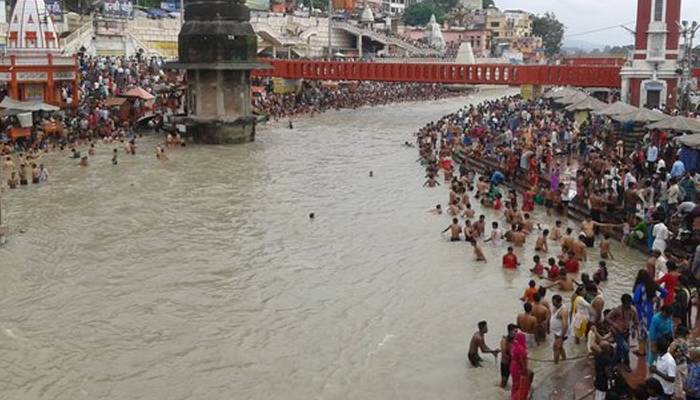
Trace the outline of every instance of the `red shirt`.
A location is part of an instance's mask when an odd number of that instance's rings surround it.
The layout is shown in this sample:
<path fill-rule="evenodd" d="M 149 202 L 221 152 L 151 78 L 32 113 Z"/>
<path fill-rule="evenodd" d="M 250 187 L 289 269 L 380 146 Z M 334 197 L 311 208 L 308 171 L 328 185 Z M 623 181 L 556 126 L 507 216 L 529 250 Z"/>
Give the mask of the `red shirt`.
<path fill-rule="evenodd" d="M 655 282 L 660 285 L 663 284 L 665 289 L 667 290 L 667 294 L 663 301 L 663 305 L 668 305 L 670 306 L 674 304 L 676 287 L 678 286 L 679 282 L 679 276 L 675 274 L 667 273 L 661 278 Z"/>
<path fill-rule="evenodd" d="M 560 270 L 558 266 L 556 265 L 552 265 L 549 271 L 548 277 L 553 280 L 558 279 L 560 275 Z"/>
<path fill-rule="evenodd" d="M 513 269 L 517 268 L 518 262 L 517 256 L 516 255 L 511 253 L 506 253 L 508 254 L 504 255 L 502 260 L 503 268 L 512 269 Z"/>
<path fill-rule="evenodd" d="M 533 273 L 537 275 L 543 275 L 544 273 L 544 267 L 541 263 L 537 263 L 533 269 Z"/>
<path fill-rule="evenodd" d="M 579 264 L 578 260 L 572 258 L 568 260 L 567 260 L 565 264 L 565 268 L 567 272 L 567 273 L 576 274 L 579 272 Z"/>

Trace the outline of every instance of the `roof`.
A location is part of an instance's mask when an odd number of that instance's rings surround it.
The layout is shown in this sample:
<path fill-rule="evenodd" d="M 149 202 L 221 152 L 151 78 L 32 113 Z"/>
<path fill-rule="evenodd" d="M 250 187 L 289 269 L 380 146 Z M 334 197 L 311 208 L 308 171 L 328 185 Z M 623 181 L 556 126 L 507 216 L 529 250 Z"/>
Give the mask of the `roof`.
<path fill-rule="evenodd" d="M 28 51 L 32 52 L 43 51 L 59 52 L 60 50 L 55 26 L 51 16 L 47 9 L 44 0 L 17 0 L 12 13 L 7 31 L 7 39 L 6 44 L 8 53 Z"/>
<path fill-rule="evenodd" d="M 153 95 L 144 89 L 140 87 L 136 87 L 136 88 L 131 89 L 122 94 L 120 97 L 126 97 L 137 98 L 145 100 L 151 100 L 155 98 Z"/>
<path fill-rule="evenodd" d="M 39 101 L 20 101 L 12 99 L 9 97 L 5 97 L 0 104 L 0 108 L 23 111 L 57 111 L 61 108 Z"/>

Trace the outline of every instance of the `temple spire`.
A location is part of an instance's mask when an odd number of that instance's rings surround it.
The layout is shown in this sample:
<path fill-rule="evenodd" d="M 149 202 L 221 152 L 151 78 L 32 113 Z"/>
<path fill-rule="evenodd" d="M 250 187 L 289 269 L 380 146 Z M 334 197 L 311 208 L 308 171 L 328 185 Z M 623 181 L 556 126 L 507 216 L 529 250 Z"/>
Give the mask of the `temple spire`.
<path fill-rule="evenodd" d="M 17 52 L 60 52 L 57 32 L 53 21 L 47 10 L 44 0 L 18 0 L 13 10 L 8 29 L 6 41 L 8 53 Z"/>

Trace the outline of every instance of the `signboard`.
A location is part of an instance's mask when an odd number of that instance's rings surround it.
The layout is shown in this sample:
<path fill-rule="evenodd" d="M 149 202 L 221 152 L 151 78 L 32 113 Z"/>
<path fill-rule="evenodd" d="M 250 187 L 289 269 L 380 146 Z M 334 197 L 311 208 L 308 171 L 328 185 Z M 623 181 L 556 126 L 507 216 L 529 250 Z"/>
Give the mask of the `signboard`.
<path fill-rule="evenodd" d="M 176 12 L 178 11 L 180 7 L 180 3 L 176 1 L 175 2 L 171 1 L 165 1 L 160 3 L 160 8 L 169 12 Z"/>
<path fill-rule="evenodd" d="M 72 80 L 76 79 L 75 72 L 69 71 L 56 71 L 54 72 L 53 73 L 53 79 L 56 80 Z"/>
<path fill-rule="evenodd" d="M 63 22 L 63 5 L 62 0 L 45 0 L 46 9 L 47 13 L 51 16 L 54 22 Z"/>
<path fill-rule="evenodd" d="M 111 18 L 125 19 L 129 19 L 133 18 L 133 3 L 129 0 L 104 0 L 102 12 L 103 16 Z"/>
<path fill-rule="evenodd" d="M 16 72 L 16 77 L 17 81 L 47 81 L 48 79 L 48 74 L 45 72 L 18 72 L 17 74 Z"/>

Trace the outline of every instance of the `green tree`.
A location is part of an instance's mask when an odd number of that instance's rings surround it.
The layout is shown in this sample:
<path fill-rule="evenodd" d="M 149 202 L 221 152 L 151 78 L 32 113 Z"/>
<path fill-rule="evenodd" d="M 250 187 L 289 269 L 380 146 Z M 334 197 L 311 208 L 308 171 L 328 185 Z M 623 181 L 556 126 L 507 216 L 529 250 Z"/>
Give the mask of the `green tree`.
<path fill-rule="evenodd" d="M 438 23 L 442 23 L 444 15 L 443 11 L 432 2 L 420 2 L 412 5 L 405 10 L 403 17 L 405 23 L 414 26 L 421 26 L 425 25 L 429 22 L 431 15 L 434 14 Z"/>
<path fill-rule="evenodd" d="M 485 9 L 492 7 L 495 7 L 495 1 L 493 0 L 482 0 L 482 7 Z"/>
<path fill-rule="evenodd" d="M 541 37 L 543 40 L 546 56 L 551 57 L 560 53 L 565 29 L 564 25 L 556 17 L 554 13 L 548 12 L 543 15 L 533 17 L 533 35 Z"/>

